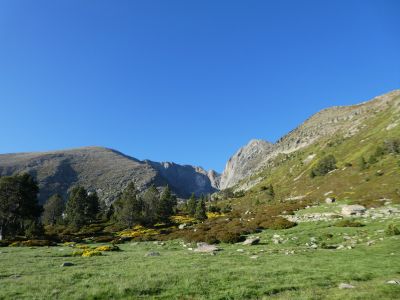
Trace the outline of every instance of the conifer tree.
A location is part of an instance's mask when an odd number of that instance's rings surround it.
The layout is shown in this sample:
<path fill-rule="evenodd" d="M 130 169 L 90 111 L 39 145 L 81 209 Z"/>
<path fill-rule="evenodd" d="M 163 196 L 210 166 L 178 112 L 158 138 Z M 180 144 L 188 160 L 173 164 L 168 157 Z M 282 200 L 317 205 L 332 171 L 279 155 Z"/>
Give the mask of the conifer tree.
<path fill-rule="evenodd" d="M 194 193 L 193 192 L 190 198 L 187 202 L 187 211 L 190 216 L 194 216 L 196 211 L 197 201 Z"/>
<path fill-rule="evenodd" d="M 203 221 L 207 219 L 206 208 L 205 201 L 204 199 L 200 199 L 197 203 L 196 208 L 195 215 L 194 215 L 197 220 Z"/>
<path fill-rule="evenodd" d="M 48 199 L 43 208 L 45 208 L 44 209 L 42 217 L 43 223 L 47 225 L 55 225 L 56 223 L 60 223 L 62 219 L 62 215 L 65 207 L 64 202 L 62 198 L 59 194 L 54 194 Z"/>

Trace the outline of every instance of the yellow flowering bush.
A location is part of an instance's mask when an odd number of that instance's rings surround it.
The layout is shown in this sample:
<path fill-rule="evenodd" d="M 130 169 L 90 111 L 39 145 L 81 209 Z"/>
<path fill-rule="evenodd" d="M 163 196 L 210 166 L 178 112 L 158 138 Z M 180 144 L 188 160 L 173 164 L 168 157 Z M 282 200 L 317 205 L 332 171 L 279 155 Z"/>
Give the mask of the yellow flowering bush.
<path fill-rule="evenodd" d="M 217 217 L 221 217 L 226 216 L 222 213 L 208 212 L 207 211 L 207 215 L 208 219 L 217 218 Z"/>
<path fill-rule="evenodd" d="M 197 220 L 194 218 L 189 216 L 175 215 L 170 218 L 171 220 L 172 221 L 177 224 L 182 224 L 186 223 L 186 224 L 195 222 Z"/>
<path fill-rule="evenodd" d="M 116 234 L 121 237 L 127 237 L 131 238 L 147 236 L 151 236 L 158 235 L 159 233 L 159 231 L 155 229 L 150 228 L 146 228 L 140 225 L 136 225 L 133 229 L 129 229 L 120 232 Z"/>
<path fill-rule="evenodd" d="M 116 251 L 120 250 L 118 246 L 104 245 L 102 246 L 96 247 L 95 250 L 98 251 Z"/>
<path fill-rule="evenodd" d="M 84 257 L 101 256 L 102 254 L 102 252 L 100 251 L 94 250 L 96 249 L 90 249 L 92 250 L 86 249 L 88 250 L 84 250 L 81 256 Z"/>

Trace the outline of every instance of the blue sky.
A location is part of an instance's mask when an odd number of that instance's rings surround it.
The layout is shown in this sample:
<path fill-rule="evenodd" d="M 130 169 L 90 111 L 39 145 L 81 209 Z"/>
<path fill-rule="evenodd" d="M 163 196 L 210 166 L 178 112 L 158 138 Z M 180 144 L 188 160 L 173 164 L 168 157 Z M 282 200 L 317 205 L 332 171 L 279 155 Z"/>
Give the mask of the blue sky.
<path fill-rule="evenodd" d="M 0 0 L 0 84 L 1 124 L 0 153 L 49 150 L 92 145 L 111 147 L 137 158 L 199 165 L 221 171 L 228 158 L 241 146 L 254 137 L 275 141 L 314 113 L 328 106 L 354 104 L 400 87 L 400 1 L 225 1 L 219 0 L 183 1 L 131 1 L 69 0 L 61 1 Z"/>

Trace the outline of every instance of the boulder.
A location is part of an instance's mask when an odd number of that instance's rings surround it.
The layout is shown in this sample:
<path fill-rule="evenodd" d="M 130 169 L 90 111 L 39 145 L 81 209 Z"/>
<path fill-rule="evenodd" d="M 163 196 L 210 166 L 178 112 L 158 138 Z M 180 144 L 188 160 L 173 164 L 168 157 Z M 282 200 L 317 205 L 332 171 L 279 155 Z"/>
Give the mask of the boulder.
<path fill-rule="evenodd" d="M 352 289 L 356 287 L 350 284 L 345 283 L 341 283 L 339 286 L 339 289 Z"/>
<path fill-rule="evenodd" d="M 160 253 L 159 252 L 151 251 L 145 254 L 147 255 L 144 256 L 148 257 L 151 257 L 160 256 Z"/>
<path fill-rule="evenodd" d="M 330 204 L 336 202 L 336 199 L 333 197 L 328 197 L 325 199 L 325 203 Z"/>
<path fill-rule="evenodd" d="M 220 249 L 217 246 L 208 244 L 206 243 L 197 243 L 197 248 L 193 250 L 195 251 L 193 252 L 206 253 L 211 253 L 215 251 L 217 251 Z"/>
<path fill-rule="evenodd" d="M 343 216 L 360 215 L 365 213 L 366 209 L 364 206 L 360 205 L 346 205 L 342 207 L 342 211 L 341 212 Z"/>
<path fill-rule="evenodd" d="M 386 282 L 387 284 L 391 284 L 400 285 L 400 280 L 391 280 Z"/>
<path fill-rule="evenodd" d="M 259 243 L 260 242 L 260 238 L 258 237 L 250 237 L 246 239 L 243 243 L 243 245 L 255 245 Z"/>
<path fill-rule="evenodd" d="M 67 267 L 75 265 L 71 262 L 65 262 L 61 264 L 61 267 Z"/>
<path fill-rule="evenodd" d="M 181 224 L 177 227 L 181 230 L 185 229 L 186 226 L 187 228 L 187 224 L 185 223 Z"/>

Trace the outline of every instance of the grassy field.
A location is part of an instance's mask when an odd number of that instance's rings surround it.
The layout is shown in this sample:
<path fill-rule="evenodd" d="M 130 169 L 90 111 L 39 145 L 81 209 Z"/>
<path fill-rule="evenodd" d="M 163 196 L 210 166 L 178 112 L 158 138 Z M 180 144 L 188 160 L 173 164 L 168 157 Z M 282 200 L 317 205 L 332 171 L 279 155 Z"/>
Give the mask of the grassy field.
<path fill-rule="evenodd" d="M 301 223 L 296 227 L 285 230 L 266 230 L 258 234 L 262 242 L 258 245 L 250 246 L 223 244 L 219 245 L 221 249 L 216 255 L 202 254 L 188 250 L 191 245 L 183 246 L 180 240 L 169 241 L 162 245 L 153 242 L 127 243 L 119 246 L 122 251 L 114 252 L 105 252 L 102 256 L 92 257 L 68 257 L 74 249 L 66 246 L 34 248 L 22 247 L 8 247 L 0 248 L 0 299 L 136 299 L 140 298 L 173 299 L 262 299 L 266 298 L 289 299 L 398 299 L 400 294 L 400 285 L 392 285 L 385 282 L 393 279 L 400 280 L 400 236 L 386 236 L 383 231 L 389 223 L 399 222 L 399 215 L 384 218 L 360 220 L 367 226 L 354 228 L 333 226 L 337 220 Z M 344 250 L 323 249 L 324 245 L 334 245 L 344 245 Z M 350 283 L 356 288 L 344 290 L 337 288 L 340 283 Z M 316 250 L 312 249 L 305 244 L 311 241 L 319 246 Z M 159 252 L 160 256 L 145 257 L 149 251 Z M 63 262 L 72 262 L 75 266 L 59 267 Z M 366 245 L 368 241 L 374 241 L 371 246 Z M 353 249 L 347 249 L 348 245 L 353 245 Z M 317 208 L 309 208 L 313 213 Z M 298 214 L 304 214 L 305 209 Z"/>

